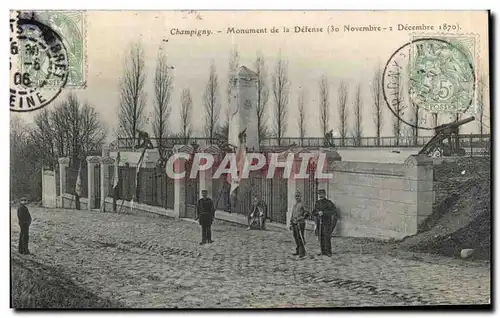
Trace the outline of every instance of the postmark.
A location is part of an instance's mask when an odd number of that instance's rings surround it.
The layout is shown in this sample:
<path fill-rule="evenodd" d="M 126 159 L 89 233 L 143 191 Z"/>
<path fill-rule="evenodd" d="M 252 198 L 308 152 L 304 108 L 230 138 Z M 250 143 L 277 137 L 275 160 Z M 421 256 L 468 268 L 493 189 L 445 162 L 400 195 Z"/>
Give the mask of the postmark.
<path fill-rule="evenodd" d="M 383 74 L 383 96 L 390 111 L 404 123 L 409 126 L 417 129 L 430 130 L 435 129 L 432 121 L 422 120 L 418 122 L 414 122 L 404 116 L 396 110 L 396 105 L 401 109 L 418 109 L 421 118 L 425 118 L 424 114 L 449 113 L 465 113 L 474 108 L 474 101 L 476 82 L 473 60 L 473 55 L 456 39 L 452 41 L 442 37 L 413 37 L 411 41 L 398 48 L 387 61 Z M 402 102 L 405 106 L 401 107 Z"/>
<path fill-rule="evenodd" d="M 474 48 L 474 37 L 436 37 L 431 39 L 413 36 L 411 42 L 415 44 L 410 46 L 410 93 L 410 97 L 415 104 L 424 109 L 431 112 L 464 112 L 471 108 L 474 99 L 475 81 L 473 52 Z M 423 41 L 414 42 L 420 39 L 427 39 Z"/>
<path fill-rule="evenodd" d="M 11 15 L 10 30 L 10 110 L 16 112 L 27 112 L 37 110 L 51 103 L 61 92 L 67 83 L 69 66 L 67 50 L 60 35 L 46 25 L 21 13 Z"/>
<path fill-rule="evenodd" d="M 49 27 L 60 36 L 67 51 L 69 68 L 68 71 L 68 79 L 65 87 L 72 89 L 85 88 L 87 77 L 86 30 L 86 11 L 35 11 L 26 14 L 31 14 L 35 20 Z M 23 54 L 20 61 L 30 57 Z"/>

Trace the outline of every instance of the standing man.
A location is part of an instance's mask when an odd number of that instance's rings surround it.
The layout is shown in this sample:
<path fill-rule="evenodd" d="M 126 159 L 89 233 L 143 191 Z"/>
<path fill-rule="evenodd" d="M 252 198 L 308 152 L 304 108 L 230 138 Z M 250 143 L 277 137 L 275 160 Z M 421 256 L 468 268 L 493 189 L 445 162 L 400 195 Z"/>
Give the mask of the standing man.
<path fill-rule="evenodd" d="M 315 207 L 312 213 L 318 218 L 318 231 L 321 249 L 321 253 L 317 255 L 325 255 L 330 257 L 332 256 L 331 243 L 331 235 L 336 224 L 338 219 L 338 215 L 336 207 L 333 202 L 326 198 L 326 192 L 323 188 L 318 191 L 319 196 L 319 200 L 316 202 Z"/>
<path fill-rule="evenodd" d="M 259 197 L 256 193 L 254 197 L 252 204 L 252 209 L 248 216 L 248 229 L 251 229 L 253 224 L 256 219 L 259 220 L 258 225 L 260 230 L 265 230 L 265 222 L 267 218 L 267 204 L 261 199 Z"/>
<path fill-rule="evenodd" d="M 20 200 L 20 205 L 17 210 L 18 220 L 20 228 L 20 233 L 18 250 L 20 254 L 24 254 L 28 255 L 31 254 L 28 247 L 29 241 L 29 229 L 32 219 L 28 209 L 26 206 L 27 202 L 27 198 L 23 196 Z"/>
<path fill-rule="evenodd" d="M 293 234 L 296 245 L 296 252 L 292 255 L 299 255 L 300 259 L 304 257 L 306 253 L 305 248 L 305 241 L 304 236 L 305 224 L 305 220 L 309 214 L 304 207 L 301 197 L 301 193 L 297 190 L 295 193 L 295 197 L 296 201 L 292 211 L 291 224 L 291 229 L 293 230 Z"/>
<path fill-rule="evenodd" d="M 196 211 L 196 219 L 199 219 L 199 223 L 202 228 L 202 241 L 200 242 L 200 246 L 206 243 L 212 243 L 211 234 L 211 226 L 215 216 L 215 207 L 213 201 L 207 197 L 209 191 L 205 190 L 202 190 L 202 198 L 198 200 Z"/>

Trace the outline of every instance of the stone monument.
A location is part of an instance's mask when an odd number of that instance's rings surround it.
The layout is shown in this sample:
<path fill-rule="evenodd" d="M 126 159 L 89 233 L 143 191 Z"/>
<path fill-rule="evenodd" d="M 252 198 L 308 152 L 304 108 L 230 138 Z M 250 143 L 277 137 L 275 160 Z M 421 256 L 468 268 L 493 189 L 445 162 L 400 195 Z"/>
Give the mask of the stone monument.
<path fill-rule="evenodd" d="M 259 141 L 257 119 L 257 114 L 256 110 L 257 106 L 257 84 L 258 74 L 244 66 L 241 66 L 238 73 L 235 77 L 231 90 L 232 97 L 231 106 L 231 114 L 229 130 L 228 143 L 236 148 L 239 144 L 238 135 L 244 130 L 246 129 L 246 139 L 248 151 L 259 151 Z"/>

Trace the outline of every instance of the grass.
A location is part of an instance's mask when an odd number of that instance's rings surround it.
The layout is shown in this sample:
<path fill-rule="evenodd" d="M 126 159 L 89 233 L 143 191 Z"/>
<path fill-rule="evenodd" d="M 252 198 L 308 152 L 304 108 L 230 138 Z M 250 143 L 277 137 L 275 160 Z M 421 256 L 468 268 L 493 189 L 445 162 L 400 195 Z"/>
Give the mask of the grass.
<path fill-rule="evenodd" d="M 112 308 L 120 308 L 124 306 L 119 303 L 106 299 L 100 298 L 94 294 L 76 285 L 69 279 L 56 272 L 55 270 L 28 259 L 23 259 L 13 256 L 11 270 L 11 307 L 15 309 L 78 309 L 91 308 L 95 309 Z"/>

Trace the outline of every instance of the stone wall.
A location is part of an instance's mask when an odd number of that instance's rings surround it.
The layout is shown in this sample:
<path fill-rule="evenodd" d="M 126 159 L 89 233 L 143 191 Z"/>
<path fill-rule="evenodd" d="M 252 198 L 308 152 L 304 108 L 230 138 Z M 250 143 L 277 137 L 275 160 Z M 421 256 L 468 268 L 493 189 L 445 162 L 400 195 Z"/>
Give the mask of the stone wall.
<path fill-rule="evenodd" d="M 76 208 L 74 197 L 74 196 L 70 194 L 65 193 L 61 196 L 61 200 L 62 208 Z M 88 208 L 88 199 L 86 198 L 80 198 L 80 210 L 87 210 Z"/>
<path fill-rule="evenodd" d="M 399 239 L 416 234 L 419 226 L 432 212 L 432 204 L 434 200 L 434 195 L 432 187 L 432 162 L 411 155 L 405 164 L 394 164 L 336 161 L 330 167 L 334 177 L 329 182 L 328 189 L 329 197 L 336 205 L 340 213 L 340 219 L 334 235 L 368 237 L 383 239 Z"/>

